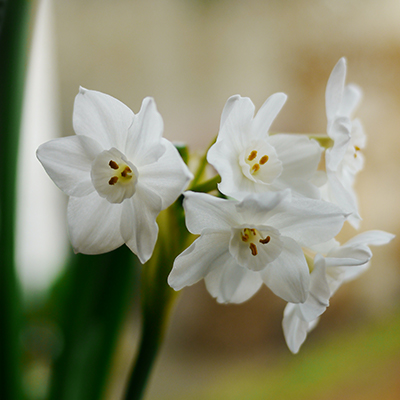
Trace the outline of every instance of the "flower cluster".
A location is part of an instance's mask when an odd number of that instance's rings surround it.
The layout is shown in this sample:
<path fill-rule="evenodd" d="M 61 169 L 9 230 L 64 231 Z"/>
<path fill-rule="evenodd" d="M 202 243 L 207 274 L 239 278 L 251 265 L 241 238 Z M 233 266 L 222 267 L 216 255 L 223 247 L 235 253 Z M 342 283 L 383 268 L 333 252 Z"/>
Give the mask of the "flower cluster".
<path fill-rule="evenodd" d="M 234 96 L 228 100 L 222 113 L 219 133 L 216 142 L 208 152 L 207 159 L 220 175 L 219 191 L 228 198 L 224 199 L 201 193 L 186 192 L 184 204 L 187 228 L 192 233 L 200 236 L 190 247 L 177 257 L 168 280 L 169 284 L 177 290 L 203 279 L 210 294 L 222 303 L 240 303 L 251 297 L 264 284 L 288 303 L 284 313 L 283 328 L 288 347 L 296 354 L 307 336 L 329 304 L 329 299 L 341 284 L 355 277 L 366 269 L 372 256 L 369 246 L 387 244 L 394 236 L 382 231 L 371 231 L 358 235 L 342 246 L 334 239 L 346 220 L 355 227 L 359 226 L 360 218 L 353 186 L 356 174 L 363 168 L 363 157 L 361 151 L 365 145 L 365 134 L 359 121 L 350 118 L 361 97 L 361 90 L 354 85 L 345 85 L 346 63 L 343 57 L 334 68 L 328 82 L 326 92 L 327 134 L 333 145 L 325 150 L 317 141 L 302 135 L 268 134 L 270 126 L 286 101 L 286 95 L 282 93 L 271 95 L 254 117 L 255 107 L 250 99 Z M 318 170 L 323 152 L 325 157 L 325 168 Z"/>
<path fill-rule="evenodd" d="M 329 299 L 341 284 L 356 276 L 366 269 L 372 256 L 369 246 L 387 244 L 394 236 L 378 230 L 360 234 L 341 246 L 335 239 L 346 220 L 355 227 L 359 226 L 360 218 L 353 186 L 356 174 L 363 168 L 364 131 L 359 121 L 350 118 L 361 96 L 361 90 L 354 85 L 345 85 L 346 63 L 342 58 L 331 73 L 326 90 L 327 136 L 330 146 L 322 147 L 318 141 L 305 135 L 283 134 L 269 134 L 270 127 L 287 99 L 285 94 L 277 93 L 268 98 L 254 117 L 255 107 L 251 100 L 237 95 L 229 98 L 222 113 L 219 133 L 216 141 L 207 154 L 207 161 L 215 168 L 221 179 L 218 197 L 194 190 L 185 192 L 183 204 L 188 232 L 200 236 L 175 259 L 167 282 L 176 291 L 204 279 L 208 292 L 221 303 L 241 303 L 255 294 L 263 284 L 288 303 L 284 313 L 283 328 L 289 349 L 296 353 L 329 303 Z M 50 141 L 39 147 L 37 154 L 46 171 L 60 189 L 68 195 L 68 220 L 71 242 L 76 252 L 95 254 L 111 251 L 125 243 L 144 264 L 152 256 L 158 233 L 157 216 L 184 192 L 192 176 L 173 144 L 162 137 L 163 122 L 152 98 L 145 98 L 137 116 L 117 99 L 101 93 L 81 88 L 75 100 L 73 122 L 76 135 Z M 321 169 L 321 159 L 326 161 Z"/>

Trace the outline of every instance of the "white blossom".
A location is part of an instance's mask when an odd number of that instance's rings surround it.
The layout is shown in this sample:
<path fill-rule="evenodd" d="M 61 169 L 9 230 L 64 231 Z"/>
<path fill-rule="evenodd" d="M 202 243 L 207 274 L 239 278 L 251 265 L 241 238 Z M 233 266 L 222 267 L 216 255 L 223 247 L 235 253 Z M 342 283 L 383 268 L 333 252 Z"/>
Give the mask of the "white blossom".
<path fill-rule="evenodd" d="M 167 282 L 177 291 L 204 278 L 206 286 L 211 295 L 223 303 L 229 302 L 240 303 L 251 297 L 264 282 L 277 296 L 294 303 L 303 302 L 307 299 L 310 281 L 309 270 L 301 246 L 308 246 L 329 240 L 339 232 L 346 217 L 337 206 L 318 200 L 293 197 L 288 189 L 278 193 L 251 194 L 240 201 L 223 199 L 201 193 L 185 192 L 184 206 L 186 214 L 186 224 L 189 231 L 200 236 L 192 245 L 177 257 Z"/>
<path fill-rule="evenodd" d="M 329 299 L 343 283 L 354 279 L 368 268 L 372 253 L 369 246 L 373 245 L 377 246 L 389 243 L 395 237 L 392 234 L 381 231 L 367 231 L 356 236 L 341 246 L 334 239 L 320 248 L 329 249 L 324 256 L 318 253 L 314 259 L 314 267 L 311 273 L 311 279 L 309 294 L 307 300 L 302 304 L 298 304 L 288 303 L 284 312 L 284 316 L 282 324 L 286 341 L 289 348 L 293 353 L 297 353 L 308 334 L 317 324 L 320 316 L 329 305 Z"/>
<path fill-rule="evenodd" d="M 174 146 L 162 137 L 163 121 L 152 98 L 145 98 L 137 116 L 122 103 L 114 98 L 102 93 L 81 88 L 75 100 L 73 116 L 73 125 L 77 135 L 53 140 L 40 146 L 36 154 L 48 174 L 58 187 L 69 196 L 68 209 L 68 219 L 70 238 L 75 251 L 87 254 L 97 254 L 110 251 L 125 243 L 139 258 L 143 264 L 151 257 L 157 239 L 158 229 L 156 218 L 160 211 L 172 204 L 185 188 L 192 175 L 183 162 Z"/>
<path fill-rule="evenodd" d="M 318 143 L 303 136 L 297 135 L 281 134 L 269 135 L 268 131 L 273 121 L 286 101 L 286 95 L 282 93 L 277 93 L 269 97 L 254 117 L 255 107 L 251 100 L 238 95 L 230 97 L 225 106 L 221 117 L 220 130 L 216 142 L 210 149 L 207 156 L 207 160 L 217 171 L 222 178 L 218 188 L 223 194 L 241 200 L 249 193 L 261 193 L 269 191 L 278 191 L 289 187 L 294 194 L 312 198 L 320 198 L 319 189 L 310 182 L 315 175 L 322 151 Z"/>
<path fill-rule="evenodd" d="M 327 184 L 322 188 L 323 198 L 339 205 L 346 211 L 350 213 L 349 221 L 354 227 L 358 228 L 361 219 L 358 212 L 357 198 L 353 187 L 356 174 L 363 168 L 364 158 L 361 150 L 365 147 L 366 137 L 360 121 L 351 119 L 353 113 L 361 98 L 362 93 L 359 87 L 353 84 L 345 85 L 346 71 L 346 60 L 342 57 L 334 68 L 328 81 L 326 92 L 327 133 L 333 141 L 333 146 L 326 151 L 326 160 Z"/>

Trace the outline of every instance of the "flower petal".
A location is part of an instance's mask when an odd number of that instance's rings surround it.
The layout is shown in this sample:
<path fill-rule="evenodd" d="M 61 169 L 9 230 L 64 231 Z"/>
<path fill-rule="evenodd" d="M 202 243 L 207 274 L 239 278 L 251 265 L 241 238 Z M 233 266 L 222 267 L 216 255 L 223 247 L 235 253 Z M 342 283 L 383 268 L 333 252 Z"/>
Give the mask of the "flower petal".
<path fill-rule="evenodd" d="M 219 303 L 241 303 L 252 297 L 259 289 L 263 282 L 259 274 L 242 267 L 240 267 L 230 255 L 229 253 L 226 253 L 220 257 L 218 264 L 214 263 L 215 267 L 209 273 L 205 278 L 205 282 L 207 289 L 212 296 L 216 298 Z"/>
<path fill-rule="evenodd" d="M 185 250 L 175 259 L 173 267 L 168 279 L 168 284 L 175 290 L 179 290 L 186 286 L 192 285 L 204 277 L 214 268 L 224 261 L 228 252 L 229 233 L 223 233 L 216 231 L 207 231 L 192 243 L 192 245 Z"/>
<path fill-rule="evenodd" d="M 65 193 L 70 196 L 82 197 L 91 193 L 95 190 L 90 175 L 91 169 L 91 165 L 96 156 L 103 150 L 99 144 L 91 138 L 84 136 L 71 136 L 52 140 L 41 145 L 37 151 L 37 157 L 54 183 Z"/>
<path fill-rule="evenodd" d="M 238 153 L 245 147 L 246 147 L 249 140 L 249 135 L 255 108 L 251 100 L 248 97 L 240 97 L 235 98 L 233 104 L 230 103 L 230 99 L 228 99 L 230 111 L 229 114 L 224 114 L 225 120 L 218 135 L 217 142 L 224 139 L 228 139 L 231 140 Z"/>
<path fill-rule="evenodd" d="M 295 311 L 298 305 L 290 303 L 286 307 L 284 313 L 284 317 L 282 323 L 283 330 L 286 342 L 288 347 L 292 353 L 296 354 L 307 337 L 307 333 L 311 331 L 318 323 L 319 319 L 316 320 L 311 323 L 304 321 L 298 317 Z"/>
<path fill-rule="evenodd" d="M 378 246 L 387 244 L 394 239 L 395 235 L 384 231 L 376 230 L 370 230 L 372 231 L 367 231 L 357 235 L 344 244 L 345 246 L 352 245 L 352 246 L 361 244 Z"/>
<path fill-rule="evenodd" d="M 111 251 L 121 246 L 124 242 L 120 232 L 120 224 L 122 209 L 122 205 L 109 203 L 106 199 L 100 197 L 97 192 L 93 192 L 85 197 L 70 197 L 68 204 L 68 217 L 69 231 L 72 244 L 76 253 L 93 254 L 99 254 Z"/>
<path fill-rule="evenodd" d="M 164 138 L 162 141 L 165 146 L 166 152 L 157 160 L 159 161 L 144 166 L 139 169 L 140 179 L 141 183 L 156 193 L 162 199 L 162 209 L 165 209 L 175 201 L 183 191 L 192 177 L 192 175 L 180 156 L 174 145 Z"/>
<path fill-rule="evenodd" d="M 308 266 L 300 246 L 292 239 L 285 237 L 280 237 L 284 244 L 281 254 L 275 261 L 267 265 L 265 269 L 259 272 L 264 282 L 275 294 L 283 299 L 292 303 L 301 303 L 306 301 L 308 294 L 310 283 L 310 276 Z"/>
<path fill-rule="evenodd" d="M 264 103 L 257 113 L 252 123 L 251 130 L 251 136 L 258 138 L 265 138 L 268 134 L 269 129 L 272 123 L 282 108 L 285 103 L 287 99 L 287 95 L 283 93 L 275 93 L 268 98 Z"/>
<path fill-rule="evenodd" d="M 315 141 L 299 135 L 281 134 L 270 136 L 269 143 L 274 146 L 279 158 L 283 165 L 283 172 L 279 179 L 297 179 L 295 178 L 310 179 L 314 175 L 320 162 L 322 149 L 320 145 Z"/>
<path fill-rule="evenodd" d="M 302 198 L 297 198 L 293 197 L 290 204 L 286 207 L 282 206 L 271 212 L 271 216 L 268 220 L 268 224 L 278 229 L 282 235 L 290 237 L 302 245 L 307 246 L 325 242 L 333 238 L 341 229 L 345 220 L 346 216 L 338 206 L 324 201 Z"/>
<path fill-rule="evenodd" d="M 90 137 L 98 142 L 103 148 L 104 151 L 114 147 L 124 152 L 128 130 L 132 123 L 134 118 L 134 114 L 128 107 L 118 100 L 106 94 L 99 92 L 85 89 L 81 87 L 78 94 L 75 99 L 73 117 L 73 123 L 74 129 L 77 135 L 84 135 Z"/>
<path fill-rule="evenodd" d="M 183 204 L 186 216 L 186 225 L 189 231 L 194 234 L 200 234 L 205 229 L 212 229 L 220 231 L 228 231 L 228 235 L 230 238 L 230 231 L 232 226 L 237 225 L 237 222 L 235 218 L 236 210 L 235 206 L 236 202 L 223 199 L 203 193 L 199 193 L 189 191 L 184 193 L 185 199 Z"/>
<path fill-rule="evenodd" d="M 225 105 L 221 115 L 220 126 L 220 131 L 230 113 L 234 108 L 237 101 L 240 101 L 241 97 L 240 95 L 232 95 L 227 101 Z"/>
<path fill-rule="evenodd" d="M 123 209 L 120 228 L 123 239 L 132 252 L 137 255 L 142 264 L 148 261 L 152 255 L 157 240 L 158 232 L 158 226 L 156 222 L 156 218 L 161 210 L 162 204 L 161 199 L 158 195 L 139 183 L 136 188 L 136 192 L 132 198 L 128 199 L 123 202 Z"/>
<path fill-rule="evenodd" d="M 140 111 L 135 117 L 132 125 L 130 126 L 125 148 L 126 149 L 125 154 L 138 168 L 155 162 L 163 155 L 166 150 L 165 143 L 167 142 L 161 140 L 163 132 L 163 121 L 161 116 L 156 107 L 155 100 L 147 96 L 143 101 Z"/>
<path fill-rule="evenodd" d="M 338 112 L 340 107 L 343 95 L 345 81 L 346 75 L 346 62 L 345 58 L 341 58 L 335 66 L 332 71 L 327 84 L 325 97 L 326 109 L 326 113 L 328 121 L 333 119 Z"/>
<path fill-rule="evenodd" d="M 350 84 L 345 86 L 343 94 L 342 100 L 338 114 L 341 115 L 346 116 L 350 118 L 355 109 L 360 101 L 362 96 L 362 91 L 360 87 L 354 84 Z"/>

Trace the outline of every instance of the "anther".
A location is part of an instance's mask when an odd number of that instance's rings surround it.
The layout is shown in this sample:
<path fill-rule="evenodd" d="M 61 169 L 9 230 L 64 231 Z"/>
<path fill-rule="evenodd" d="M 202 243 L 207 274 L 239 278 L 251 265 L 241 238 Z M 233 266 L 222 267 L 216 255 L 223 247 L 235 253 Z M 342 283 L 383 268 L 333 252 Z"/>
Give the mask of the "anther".
<path fill-rule="evenodd" d="M 129 173 L 133 172 L 132 171 L 127 165 L 126 168 L 121 172 L 121 176 L 125 178 L 128 174 Z"/>
<path fill-rule="evenodd" d="M 247 242 L 249 238 L 250 237 L 246 234 L 245 234 L 243 235 L 242 236 L 242 241 Z"/>
<path fill-rule="evenodd" d="M 248 160 L 251 161 L 255 159 L 257 155 L 257 151 L 256 150 L 252 150 L 254 151 L 251 151 L 250 156 L 249 154 Z"/>
<path fill-rule="evenodd" d="M 354 146 L 354 147 L 356 151 L 360 151 L 361 150 L 358 146 Z"/>
<path fill-rule="evenodd" d="M 119 167 L 117 163 L 115 161 L 111 160 L 110 159 L 109 165 L 112 169 L 117 170 Z"/>
<path fill-rule="evenodd" d="M 117 176 L 113 176 L 109 181 L 109 183 L 108 181 L 109 185 L 113 185 L 117 183 L 118 179 L 118 178 Z"/>
<path fill-rule="evenodd" d="M 250 230 L 255 237 L 256 234 L 256 229 L 252 229 L 254 228 L 250 229 Z"/>
<path fill-rule="evenodd" d="M 256 245 L 254 243 L 250 243 L 250 247 L 249 245 L 252 255 L 255 256 L 258 254 Z"/>
<path fill-rule="evenodd" d="M 265 244 L 269 243 L 270 239 L 270 236 L 268 236 L 264 239 L 260 239 L 259 242 L 263 244 Z"/>
<path fill-rule="evenodd" d="M 268 155 L 264 155 L 260 160 L 259 162 L 261 165 L 265 164 L 268 160 L 269 159 Z"/>
<path fill-rule="evenodd" d="M 260 169 L 260 165 L 258 164 L 254 164 L 251 170 L 251 173 L 255 173 L 256 172 Z"/>

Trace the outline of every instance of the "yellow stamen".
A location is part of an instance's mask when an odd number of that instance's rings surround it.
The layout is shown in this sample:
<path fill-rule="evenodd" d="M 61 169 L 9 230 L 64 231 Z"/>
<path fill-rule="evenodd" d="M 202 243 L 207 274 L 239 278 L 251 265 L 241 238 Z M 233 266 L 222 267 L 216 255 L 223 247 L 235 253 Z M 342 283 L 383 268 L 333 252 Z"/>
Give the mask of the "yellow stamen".
<path fill-rule="evenodd" d="M 127 165 L 126 168 L 121 172 L 121 176 L 125 178 L 128 174 L 128 173 L 132 173 L 132 171 Z"/>
<path fill-rule="evenodd" d="M 242 241 L 247 242 L 249 238 L 250 237 L 246 234 L 245 234 L 243 235 L 242 236 Z"/>
<path fill-rule="evenodd" d="M 259 242 L 263 244 L 265 244 L 269 243 L 270 239 L 270 236 L 268 236 L 264 239 L 260 239 Z"/>
<path fill-rule="evenodd" d="M 252 255 L 255 256 L 258 254 L 256 245 L 254 243 L 250 243 L 250 247 L 249 245 Z"/>
<path fill-rule="evenodd" d="M 111 160 L 110 159 L 109 165 L 112 169 L 117 170 L 119 167 L 117 163 L 115 161 Z"/>
<path fill-rule="evenodd" d="M 260 160 L 259 162 L 262 166 L 263 165 L 267 162 L 269 158 L 268 155 L 264 155 Z"/>
<path fill-rule="evenodd" d="M 361 150 L 358 146 L 354 146 L 354 147 L 356 151 L 360 151 Z"/>
<path fill-rule="evenodd" d="M 254 164 L 254 165 L 251 170 L 252 175 L 253 174 L 257 172 L 260 168 L 260 165 L 258 164 Z"/>
<path fill-rule="evenodd" d="M 118 182 L 118 178 L 117 176 L 113 176 L 109 181 L 109 183 L 108 181 L 109 185 L 113 185 L 117 183 Z"/>
<path fill-rule="evenodd" d="M 248 160 L 251 161 L 255 159 L 257 155 L 257 151 L 256 150 L 252 150 L 254 151 L 251 151 L 250 156 L 249 154 Z"/>

